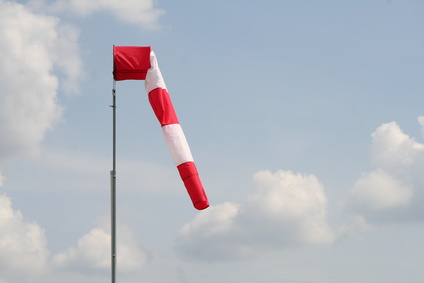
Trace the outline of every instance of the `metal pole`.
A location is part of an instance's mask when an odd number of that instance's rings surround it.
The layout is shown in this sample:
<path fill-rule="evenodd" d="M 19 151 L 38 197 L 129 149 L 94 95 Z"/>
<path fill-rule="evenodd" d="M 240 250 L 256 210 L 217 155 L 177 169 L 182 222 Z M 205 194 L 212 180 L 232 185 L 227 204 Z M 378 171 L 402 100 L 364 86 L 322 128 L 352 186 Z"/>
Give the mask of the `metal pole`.
<path fill-rule="evenodd" d="M 113 103 L 111 106 L 113 109 L 113 136 L 112 140 L 113 140 L 112 144 L 113 148 L 113 168 L 110 173 L 111 189 L 111 271 L 112 283 L 116 283 L 116 82 L 114 79 L 113 84 L 112 95 L 113 99 Z"/>

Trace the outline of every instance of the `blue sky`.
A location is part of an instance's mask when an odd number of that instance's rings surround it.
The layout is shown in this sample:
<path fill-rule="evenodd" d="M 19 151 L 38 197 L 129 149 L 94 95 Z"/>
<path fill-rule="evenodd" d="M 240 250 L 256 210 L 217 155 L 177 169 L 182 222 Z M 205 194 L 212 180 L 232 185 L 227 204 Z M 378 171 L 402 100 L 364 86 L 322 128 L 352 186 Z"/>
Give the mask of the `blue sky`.
<path fill-rule="evenodd" d="M 212 206 L 200 212 L 193 208 L 168 151 L 158 123 L 149 105 L 142 81 L 117 82 L 118 138 L 117 188 L 118 192 L 118 282 L 209 282 L 374 283 L 422 282 L 422 272 L 424 178 L 423 46 L 424 4 L 420 1 L 163 1 L 136 0 L 104 1 L 52 0 L 14 1 L 0 0 L 0 96 L 3 102 L 0 106 L 0 283 L 21 282 L 106 282 L 110 279 L 109 186 L 111 161 L 112 45 L 152 46 Z"/>

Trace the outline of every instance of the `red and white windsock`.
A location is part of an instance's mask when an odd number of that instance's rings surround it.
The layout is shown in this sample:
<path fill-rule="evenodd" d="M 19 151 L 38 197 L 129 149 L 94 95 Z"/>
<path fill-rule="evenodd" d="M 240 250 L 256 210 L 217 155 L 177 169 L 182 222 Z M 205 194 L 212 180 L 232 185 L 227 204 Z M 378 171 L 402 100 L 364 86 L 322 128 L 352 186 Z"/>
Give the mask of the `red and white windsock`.
<path fill-rule="evenodd" d="M 154 112 L 161 125 L 164 137 L 173 159 L 190 197 L 195 208 L 201 210 L 208 207 L 209 203 L 201 182 L 187 141 L 179 122 L 156 59 L 155 53 L 148 47 L 118 46 L 113 46 L 114 61 L 113 59 L 114 67 L 113 74 L 115 81 L 128 80 L 145 80 L 145 87 L 148 94 L 149 101 Z"/>

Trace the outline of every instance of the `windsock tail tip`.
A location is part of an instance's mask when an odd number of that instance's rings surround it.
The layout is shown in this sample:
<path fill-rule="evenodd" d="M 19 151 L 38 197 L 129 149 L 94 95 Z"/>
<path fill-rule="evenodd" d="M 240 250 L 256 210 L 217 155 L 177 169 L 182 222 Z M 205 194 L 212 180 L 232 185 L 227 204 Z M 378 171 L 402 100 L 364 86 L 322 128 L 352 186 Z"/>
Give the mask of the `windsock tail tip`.
<path fill-rule="evenodd" d="M 206 200 L 202 200 L 204 201 L 200 201 L 194 204 L 194 207 L 198 210 L 203 210 L 209 207 L 209 202 Z"/>

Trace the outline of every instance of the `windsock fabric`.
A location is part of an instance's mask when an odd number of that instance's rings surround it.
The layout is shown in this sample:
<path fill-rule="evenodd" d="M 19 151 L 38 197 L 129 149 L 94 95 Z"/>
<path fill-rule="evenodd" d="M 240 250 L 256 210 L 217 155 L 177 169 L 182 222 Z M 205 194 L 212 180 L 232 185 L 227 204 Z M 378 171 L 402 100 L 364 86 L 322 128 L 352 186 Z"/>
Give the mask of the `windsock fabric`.
<path fill-rule="evenodd" d="M 113 75 L 115 80 L 145 80 L 145 88 L 148 94 L 148 98 L 152 108 L 161 126 L 166 143 L 193 204 L 196 209 L 201 210 L 206 208 L 210 205 L 204 190 L 186 138 L 179 122 L 160 70 L 157 61 L 155 54 L 150 47 L 122 47 L 114 46 L 114 66 Z"/>
<path fill-rule="evenodd" d="M 115 80 L 118 81 L 131 79 L 134 80 L 145 80 L 148 69 L 151 67 L 150 62 L 150 57 L 151 47 L 114 47 L 114 66 L 113 75 Z"/>

